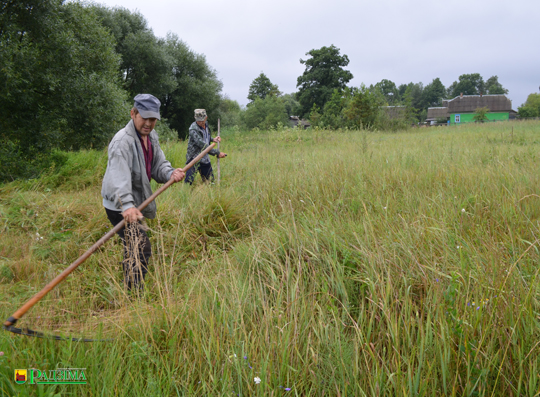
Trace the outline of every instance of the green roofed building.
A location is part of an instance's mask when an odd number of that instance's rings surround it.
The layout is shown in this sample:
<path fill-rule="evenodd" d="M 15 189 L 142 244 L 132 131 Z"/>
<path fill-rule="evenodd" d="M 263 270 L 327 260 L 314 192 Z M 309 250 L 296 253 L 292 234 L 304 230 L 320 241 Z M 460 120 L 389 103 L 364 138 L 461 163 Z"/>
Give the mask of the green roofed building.
<path fill-rule="evenodd" d="M 504 95 L 461 95 L 451 99 L 443 100 L 443 107 L 428 108 L 427 122 L 433 124 L 440 122 L 445 119 L 449 124 L 459 124 L 463 123 L 474 122 L 475 111 L 479 108 L 488 108 L 489 112 L 486 115 L 488 121 L 502 121 L 515 118 L 517 112 L 512 109 L 511 100 Z"/>

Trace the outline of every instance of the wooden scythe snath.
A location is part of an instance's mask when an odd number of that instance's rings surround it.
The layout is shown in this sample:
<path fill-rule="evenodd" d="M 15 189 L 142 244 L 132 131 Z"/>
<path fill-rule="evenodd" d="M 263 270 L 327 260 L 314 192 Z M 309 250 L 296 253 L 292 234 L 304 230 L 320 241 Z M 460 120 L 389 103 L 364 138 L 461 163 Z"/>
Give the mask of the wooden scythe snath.
<path fill-rule="evenodd" d="M 92 254 L 115 234 L 124 227 L 125 221 L 123 220 L 107 233 L 74 262 L 28 301 L 4 322 L 4 329 L 14 333 L 31 336 L 44 337 L 43 333 L 27 329 L 26 332 L 21 329 L 12 327 L 22 316 L 45 296 L 49 292 L 60 283 Z M 138 211 L 142 210 L 164 191 L 174 183 L 172 180 L 169 180 L 139 206 Z M 191 168 L 216 145 L 213 143 L 202 152 L 188 164 L 182 168 L 184 172 Z M 56 336 L 52 336 L 52 338 L 61 340 L 66 339 L 70 339 L 76 341 L 93 341 L 90 339 L 66 338 Z"/>

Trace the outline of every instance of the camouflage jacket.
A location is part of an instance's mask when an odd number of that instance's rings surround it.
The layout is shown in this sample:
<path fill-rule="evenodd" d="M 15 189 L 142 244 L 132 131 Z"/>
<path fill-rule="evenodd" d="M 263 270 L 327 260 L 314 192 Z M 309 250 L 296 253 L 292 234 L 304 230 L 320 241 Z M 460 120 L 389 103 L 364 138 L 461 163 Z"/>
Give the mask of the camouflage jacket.
<path fill-rule="evenodd" d="M 209 143 L 204 141 L 203 132 L 196 122 L 193 122 L 189 129 L 189 138 L 186 158 L 186 162 L 190 161 L 205 149 L 209 146 Z M 216 156 L 220 154 L 220 151 L 216 149 L 212 149 L 209 153 L 211 155 Z M 212 138 L 210 133 L 210 129 L 207 124 L 208 129 L 209 133 L 209 139 L 212 143 Z"/>

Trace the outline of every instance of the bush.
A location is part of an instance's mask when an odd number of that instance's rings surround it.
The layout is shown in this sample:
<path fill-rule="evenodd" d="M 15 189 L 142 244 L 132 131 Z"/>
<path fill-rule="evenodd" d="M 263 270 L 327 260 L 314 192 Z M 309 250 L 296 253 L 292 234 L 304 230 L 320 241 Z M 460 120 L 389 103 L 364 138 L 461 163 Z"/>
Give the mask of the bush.
<path fill-rule="evenodd" d="M 518 112 L 519 116 L 523 118 L 534 117 L 540 117 L 540 94 L 533 94 L 535 93 L 529 95 L 526 102 L 522 106 L 518 108 Z"/>
<path fill-rule="evenodd" d="M 280 98 L 269 96 L 264 99 L 256 98 L 255 101 L 248 105 L 242 116 L 245 126 L 249 129 L 257 128 L 264 129 L 275 128 L 280 121 L 284 125 L 288 122 L 288 118 L 283 100 Z"/>
<path fill-rule="evenodd" d="M 160 142 L 178 141 L 178 132 L 175 130 L 170 128 L 166 119 L 162 118 L 157 124 L 155 128 L 156 133 L 157 132 Z"/>
<path fill-rule="evenodd" d="M 478 107 L 480 108 L 476 108 L 475 113 L 473 118 L 475 121 L 476 122 L 483 122 L 488 120 L 487 113 L 489 113 L 489 108 L 485 107 Z"/>
<path fill-rule="evenodd" d="M 350 101 L 344 110 L 344 114 L 349 123 L 351 128 L 371 128 L 375 126 L 379 114 L 380 108 L 383 104 L 379 97 L 362 85 L 359 89 L 355 91 Z"/>
<path fill-rule="evenodd" d="M 220 124 L 222 129 L 237 126 L 241 123 L 241 108 L 237 101 L 228 98 L 224 98 L 220 104 L 219 109 L 219 117 L 221 122 Z"/>
<path fill-rule="evenodd" d="M 0 182 L 12 181 L 16 179 L 25 178 L 34 178 L 40 175 L 43 170 L 49 167 L 52 160 L 50 156 L 51 151 L 45 151 L 41 152 L 35 148 L 23 150 L 18 142 L 13 142 L 9 140 L 4 140 L 4 144 L 0 146 L 0 162 L 2 165 L 0 168 Z"/>
<path fill-rule="evenodd" d="M 44 154 L 54 148 L 65 149 L 74 149 L 104 146 L 112 134 L 122 123 L 122 116 L 126 114 L 125 93 L 119 86 L 117 70 L 119 57 L 115 52 L 113 39 L 105 28 L 101 26 L 93 12 L 77 3 L 68 3 L 55 0 L 37 5 L 29 1 L 23 1 L 20 8 L 8 7 L 1 21 L 7 27 L 0 36 L 0 55 L 2 62 L 0 77 L 4 87 L 0 92 L 0 129 L 7 139 L 15 143 L 22 156 L 29 160 L 37 153 Z"/>

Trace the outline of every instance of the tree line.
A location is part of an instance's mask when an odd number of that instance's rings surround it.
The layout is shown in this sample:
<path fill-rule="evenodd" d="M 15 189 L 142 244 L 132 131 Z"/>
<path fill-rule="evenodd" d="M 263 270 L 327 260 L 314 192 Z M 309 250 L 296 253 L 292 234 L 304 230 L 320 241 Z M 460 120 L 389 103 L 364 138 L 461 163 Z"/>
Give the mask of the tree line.
<path fill-rule="evenodd" d="M 353 77 L 352 73 L 344 68 L 349 64 L 349 56 L 340 54 L 340 49 L 332 45 L 307 52 L 308 59 L 299 61 L 305 66 L 305 71 L 297 80 L 298 92 L 283 95 L 263 72 L 250 84 L 247 107 L 242 113 L 237 105 L 229 107 L 237 112 L 237 118 L 248 128 L 258 127 L 263 128 L 282 122 L 292 115 L 309 119 L 311 124 L 331 128 L 365 128 L 394 129 L 425 120 L 428 108 L 442 106 L 442 100 L 460 95 L 497 94 L 509 93 L 498 80 L 498 76 L 491 76 L 485 81 L 479 73 L 463 74 L 447 88 L 438 77 L 425 86 L 421 82 L 398 85 L 387 78 L 369 86 L 362 84 L 358 87 L 347 86 Z M 391 117 L 384 107 L 400 107 L 399 118 Z"/>
<path fill-rule="evenodd" d="M 180 138 L 184 138 L 193 119 L 193 109 L 199 107 L 207 108 L 211 120 L 217 120 L 222 97 L 222 84 L 204 56 L 195 52 L 173 33 L 164 38 L 156 37 L 141 14 L 122 8 L 109 8 L 98 5 L 57 0 L 4 0 L 0 5 L 0 120 L 1 134 L 4 144 L 0 146 L 0 180 L 35 176 L 55 160 L 54 151 L 104 147 L 115 132 L 127 123 L 134 95 L 149 91 L 162 101 L 162 122 L 159 128 L 169 133 L 176 129 Z"/>
<path fill-rule="evenodd" d="M 170 138 L 184 138 L 193 119 L 193 108 L 206 108 L 214 128 L 219 117 L 224 127 L 238 126 L 243 129 L 266 129 L 288 124 L 290 115 L 309 119 L 311 124 L 329 128 L 364 128 L 395 129 L 425 119 L 428 107 L 440 106 L 442 99 L 459 95 L 509 93 L 493 75 L 485 81 L 479 73 L 465 74 L 446 88 L 437 77 L 425 86 L 421 83 L 396 84 L 386 78 L 374 85 L 348 86 L 354 75 L 347 69 L 349 58 L 333 45 L 309 51 L 301 62 L 305 67 L 303 74 L 297 78 L 297 92 L 285 94 L 262 72 L 254 79 L 249 88 L 246 107 L 222 94 L 222 84 L 215 71 L 207 62 L 205 56 L 194 51 L 176 35 L 171 33 L 164 38 L 156 37 L 142 14 L 119 7 L 111 8 L 90 3 L 67 2 L 63 0 L 3 0 L 0 5 L 0 131 L 4 144 L 0 146 L 0 181 L 36 176 L 43 169 L 62 162 L 63 157 L 54 151 L 104 147 L 115 132 L 129 120 L 129 109 L 136 94 L 146 92 L 156 95 L 162 102 L 162 121 L 157 128 L 161 135 Z M 540 96 L 533 93 L 519 110 L 524 117 L 540 117 Z M 404 108 L 399 119 L 394 119 L 380 109 L 389 106 Z"/>

